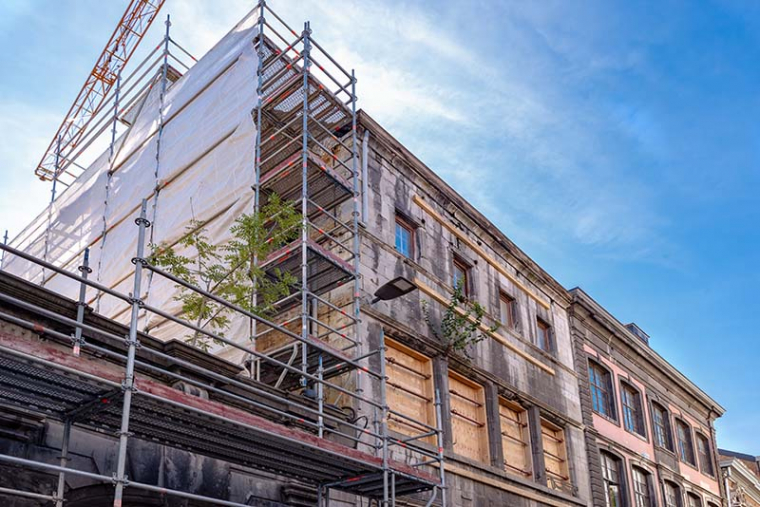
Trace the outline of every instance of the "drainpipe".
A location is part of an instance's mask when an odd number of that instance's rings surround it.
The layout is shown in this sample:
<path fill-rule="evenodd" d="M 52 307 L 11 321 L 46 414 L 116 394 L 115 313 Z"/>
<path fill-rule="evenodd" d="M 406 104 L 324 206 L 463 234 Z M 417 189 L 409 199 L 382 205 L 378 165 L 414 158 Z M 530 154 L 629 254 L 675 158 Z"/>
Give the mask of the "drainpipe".
<path fill-rule="evenodd" d="M 365 227 L 369 211 L 368 210 L 368 169 L 369 135 L 369 130 L 365 128 L 362 140 L 362 158 L 361 167 L 362 175 L 361 173 L 362 187 L 362 222 Z"/>
<path fill-rule="evenodd" d="M 727 502 L 727 507 L 731 507 L 732 503 L 731 494 L 729 487 L 730 468 L 727 467 L 723 472 L 724 485 L 726 498 Z"/>

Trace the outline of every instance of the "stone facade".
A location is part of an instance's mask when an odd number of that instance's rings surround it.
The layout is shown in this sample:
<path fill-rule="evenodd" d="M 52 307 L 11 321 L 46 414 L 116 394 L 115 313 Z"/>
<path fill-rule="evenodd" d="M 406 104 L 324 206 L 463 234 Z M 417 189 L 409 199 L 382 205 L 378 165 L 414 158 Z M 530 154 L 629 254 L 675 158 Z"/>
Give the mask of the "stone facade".
<path fill-rule="evenodd" d="M 451 418 L 443 416 L 450 505 L 465 506 L 507 505 L 586 505 L 589 499 L 585 444 L 577 375 L 574 369 L 574 343 L 569 332 L 568 315 L 570 301 L 564 288 L 519 249 L 508 238 L 365 113 L 360 115 L 360 123 L 368 138 L 366 214 L 363 218 L 362 275 L 364 293 L 371 294 L 383 283 L 398 276 L 417 281 L 421 289 L 395 301 L 363 307 L 367 337 L 377 337 L 381 326 L 386 336 L 432 358 L 436 386 L 442 394 L 443 414 L 452 414 L 452 398 L 447 394 L 450 371 L 460 375 L 484 389 L 488 450 L 478 459 L 456 453 Z M 448 355 L 426 324 L 422 306 L 429 305 L 432 321 L 440 316 L 441 298 L 448 299 L 452 290 L 455 258 L 466 266 L 469 298 L 478 301 L 486 309 L 485 325 L 500 321 L 500 301 L 505 295 L 514 302 L 514 326 L 502 325 L 494 335 L 469 348 L 468 357 L 460 354 Z M 504 465 L 499 403 L 507 401 L 525 411 L 529 429 L 532 467 L 526 474 L 519 474 Z M 542 445 L 541 421 L 548 421 L 565 434 L 567 480 L 547 474 L 547 455 Z M 414 229 L 412 250 L 406 255 L 393 248 L 397 216 Z M 551 343 L 547 351 L 538 346 L 539 321 L 550 326 Z"/>
<path fill-rule="evenodd" d="M 577 288 L 570 291 L 573 300 L 570 311 L 571 331 L 576 341 L 576 355 L 581 401 L 583 408 L 589 472 L 594 506 L 672 505 L 681 506 L 701 505 L 705 507 L 722 505 L 722 483 L 717 465 L 714 422 L 725 410 L 649 347 L 647 335 L 634 324 L 624 326 L 582 290 Z"/>

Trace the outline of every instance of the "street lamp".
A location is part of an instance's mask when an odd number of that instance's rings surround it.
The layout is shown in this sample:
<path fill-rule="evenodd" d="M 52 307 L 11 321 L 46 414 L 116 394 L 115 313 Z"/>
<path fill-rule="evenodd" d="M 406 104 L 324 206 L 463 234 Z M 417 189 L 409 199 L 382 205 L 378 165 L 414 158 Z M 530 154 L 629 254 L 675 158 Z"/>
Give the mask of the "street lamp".
<path fill-rule="evenodd" d="M 402 276 L 400 276 L 380 286 L 374 294 L 374 298 L 371 303 L 372 304 L 382 300 L 383 301 L 392 300 L 409 293 L 418 288 L 414 283 Z"/>

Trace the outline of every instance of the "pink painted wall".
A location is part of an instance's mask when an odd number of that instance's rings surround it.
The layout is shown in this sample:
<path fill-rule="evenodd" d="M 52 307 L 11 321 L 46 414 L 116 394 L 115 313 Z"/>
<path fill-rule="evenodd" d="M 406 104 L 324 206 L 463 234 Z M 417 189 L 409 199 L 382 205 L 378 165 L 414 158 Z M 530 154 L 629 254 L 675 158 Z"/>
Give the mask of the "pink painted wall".
<path fill-rule="evenodd" d="M 653 460 L 655 455 L 649 407 L 644 398 L 642 400 L 647 438 L 645 439 L 624 429 L 622 414 L 623 413 L 620 392 L 620 380 L 624 379 L 634 385 L 644 396 L 645 390 L 644 385 L 618 365 L 598 356 L 593 348 L 584 343 L 584 350 L 596 358 L 612 372 L 616 409 L 618 420 L 617 424 L 595 413 L 592 414 L 594 426 L 599 432 L 603 436 L 626 447 L 629 451 L 623 453 L 629 465 L 625 467 L 629 486 L 633 484 L 632 472 L 630 463 L 638 464 L 642 457 Z M 680 472 L 686 480 L 714 493 L 717 497 L 721 496 L 718 481 L 704 474 L 687 464 L 680 462 Z M 690 424 L 694 430 L 699 430 L 703 435 L 711 437 L 707 427 L 687 414 L 676 405 L 669 404 L 668 409 L 674 414 L 682 416 L 684 420 Z M 661 481 L 656 471 L 641 465 L 650 472 L 657 485 L 654 489 L 658 498 L 658 504 L 662 504 L 660 485 Z M 675 428 L 673 428 L 674 442 L 676 439 Z M 630 487 L 631 496 L 634 488 Z M 697 452 L 695 439 L 695 453 Z"/>

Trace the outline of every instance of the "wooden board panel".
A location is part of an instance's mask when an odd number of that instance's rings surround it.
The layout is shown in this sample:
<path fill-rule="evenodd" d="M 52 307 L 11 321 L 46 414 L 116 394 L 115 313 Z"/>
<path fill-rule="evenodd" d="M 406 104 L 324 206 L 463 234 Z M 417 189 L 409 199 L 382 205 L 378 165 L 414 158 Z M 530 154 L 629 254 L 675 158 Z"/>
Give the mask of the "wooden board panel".
<path fill-rule="evenodd" d="M 502 400 L 499 405 L 500 426 L 501 432 L 505 471 L 525 477 L 532 477 L 531 462 L 531 456 L 527 420 L 527 411 L 519 407 Z"/>
<path fill-rule="evenodd" d="M 449 378 L 449 388 L 451 411 L 451 418 L 454 447 L 456 453 L 478 461 L 488 463 L 489 459 L 484 390 L 483 387 L 451 372 Z"/>
<path fill-rule="evenodd" d="M 429 358 L 411 349 L 391 340 L 386 340 L 386 347 L 387 401 L 390 408 L 425 424 L 435 427 L 432 363 Z M 391 415 L 388 425 L 389 430 L 408 435 L 417 435 L 429 431 L 404 419 Z M 427 438 L 423 441 L 433 441 Z"/>
<path fill-rule="evenodd" d="M 542 420 L 541 425 L 542 439 L 546 470 L 549 477 L 548 485 L 556 489 L 560 489 L 561 484 L 569 484 L 569 477 L 567 463 L 566 443 L 563 429 L 557 427 L 547 421 Z M 551 478 L 555 479 L 552 482 Z"/>

